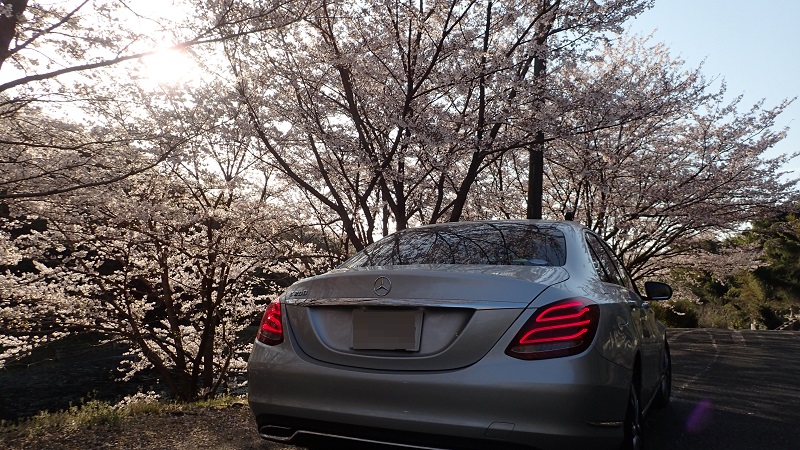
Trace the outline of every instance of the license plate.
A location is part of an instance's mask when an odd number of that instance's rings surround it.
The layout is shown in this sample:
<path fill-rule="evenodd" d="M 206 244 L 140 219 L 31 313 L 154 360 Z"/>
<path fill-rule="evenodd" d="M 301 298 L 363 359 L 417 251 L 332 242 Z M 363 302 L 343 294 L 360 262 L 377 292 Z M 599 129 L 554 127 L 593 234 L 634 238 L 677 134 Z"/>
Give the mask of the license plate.
<path fill-rule="evenodd" d="M 355 350 L 394 350 L 419 351 L 423 314 L 421 310 L 374 310 L 354 309 L 352 315 L 352 332 L 351 347 Z"/>

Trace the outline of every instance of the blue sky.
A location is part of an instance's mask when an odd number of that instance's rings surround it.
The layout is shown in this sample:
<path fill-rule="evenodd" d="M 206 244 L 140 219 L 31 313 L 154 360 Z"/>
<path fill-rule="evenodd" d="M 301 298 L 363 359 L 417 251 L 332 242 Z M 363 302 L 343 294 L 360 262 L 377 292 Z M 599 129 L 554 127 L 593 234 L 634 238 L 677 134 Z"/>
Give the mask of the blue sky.
<path fill-rule="evenodd" d="M 655 30 L 654 40 L 666 43 L 672 54 L 686 60 L 688 66 L 694 67 L 705 59 L 704 72 L 708 78 L 717 77 L 726 81 L 729 99 L 743 93 L 742 107 L 747 108 L 762 98 L 766 100 L 765 107 L 777 105 L 784 98 L 800 97 L 800 0 L 657 0 L 654 7 L 628 23 L 629 30 L 637 34 L 648 34 Z M 787 138 L 769 152 L 769 156 L 785 153 L 800 152 L 800 99 L 797 99 L 778 120 L 778 126 L 790 126 Z M 800 174 L 800 158 L 796 158 L 786 167 Z"/>

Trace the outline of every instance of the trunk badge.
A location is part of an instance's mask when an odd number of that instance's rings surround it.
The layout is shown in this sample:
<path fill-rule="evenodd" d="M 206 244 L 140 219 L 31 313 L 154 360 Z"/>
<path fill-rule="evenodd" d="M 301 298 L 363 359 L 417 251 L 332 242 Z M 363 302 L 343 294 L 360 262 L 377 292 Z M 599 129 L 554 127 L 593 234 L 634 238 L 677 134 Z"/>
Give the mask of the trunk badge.
<path fill-rule="evenodd" d="M 374 292 L 379 296 L 386 296 L 390 292 L 392 285 L 391 281 L 385 276 L 380 276 L 382 277 L 377 278 L 374 284 Z"/>

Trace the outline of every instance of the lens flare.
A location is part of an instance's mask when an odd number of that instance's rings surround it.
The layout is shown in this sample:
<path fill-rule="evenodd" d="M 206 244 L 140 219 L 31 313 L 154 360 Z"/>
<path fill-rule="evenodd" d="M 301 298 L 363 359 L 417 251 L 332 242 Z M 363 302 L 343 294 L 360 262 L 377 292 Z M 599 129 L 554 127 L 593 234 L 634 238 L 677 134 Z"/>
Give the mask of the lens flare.
<path fill-rule="evenodd" d="M 713 405 L 709 399 L 705 399 L 698 404 L 689 416 L 686 423 L 686 430 L 690 433 L 698 433 L 708 428 L 712 420 L 713 412 Z"/>

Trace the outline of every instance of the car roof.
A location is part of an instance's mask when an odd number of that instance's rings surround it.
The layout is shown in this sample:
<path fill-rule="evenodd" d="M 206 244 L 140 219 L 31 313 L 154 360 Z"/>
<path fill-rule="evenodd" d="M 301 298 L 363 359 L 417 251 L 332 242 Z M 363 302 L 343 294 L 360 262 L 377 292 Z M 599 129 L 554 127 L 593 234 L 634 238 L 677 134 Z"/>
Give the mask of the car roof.
<path fill-rule="evenodd" d="M 456 227 L 469 224 L 526 224 L 563 229 L 588 230 L 585 226 L 577 222 L 566 220 L 558 220 L 524 219 L 501 219 L 499 220 L 476 220 L 452 222 L 444 222 L 413 227 L 408 228 L 407 230 L 438 228 L 447 228 Z"/>

